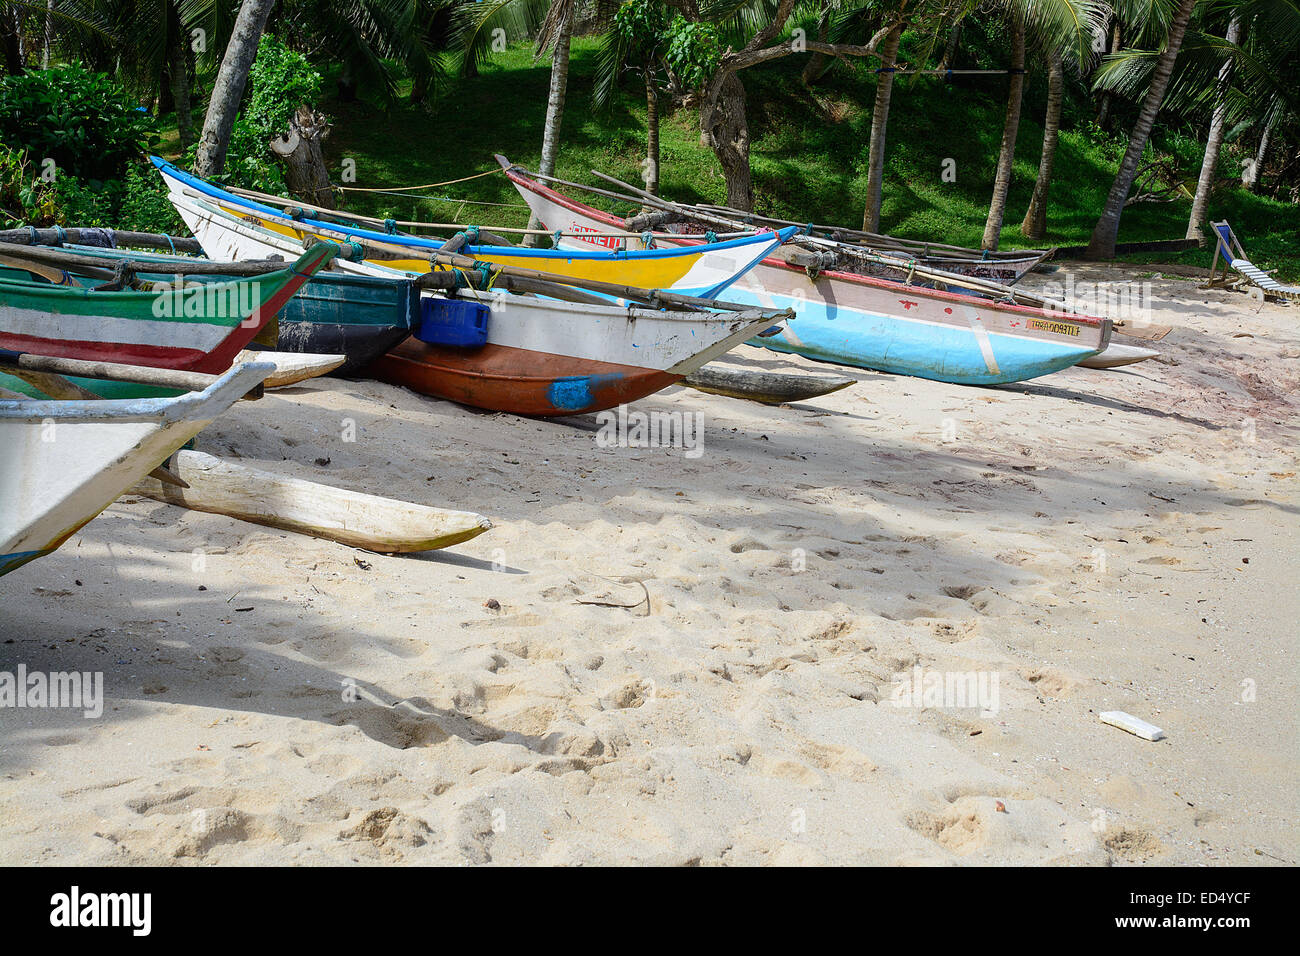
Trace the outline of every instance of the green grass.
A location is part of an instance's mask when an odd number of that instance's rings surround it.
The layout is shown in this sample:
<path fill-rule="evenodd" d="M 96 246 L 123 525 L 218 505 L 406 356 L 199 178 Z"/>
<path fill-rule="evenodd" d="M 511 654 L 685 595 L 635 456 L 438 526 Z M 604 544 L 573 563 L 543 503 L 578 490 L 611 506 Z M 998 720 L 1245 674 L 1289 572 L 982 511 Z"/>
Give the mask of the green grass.
<path fill-rule="evenodd" d="M 532 167 L 539 157 L 549 78 L 549 64 L 534 62 L 530 46 L 516 46 L 499 56 L 476 78 L 458 81 L 428 110 L 401 103 L 385 110 L 367 102 L 323 104 L 335 120 L 326 155 L 336 172 L 345 156 L 356 160 L 357 186 L 378 187 L 443 182 L 493 168 L 496 151 Z M 784 218 L 854 226 L 861 222 L 874 85 L 866 69 L 837 66 L 811 94 L 798 83 L 793 61 L 745 71 L 757 210 Z M 881 228 L 898 236 L 978 246 L 983 231 L 1003 122 L 1005 78 L 980 77 L 958 86 L 927 78 L 896 83 L 890 118 Z M 598 40 L 575 40 L 557 175 L 598 185 L 591 168 L 637 182 L 644 148 L 644 102 L 636 82 L 607 110 L 597 112 L 590 103 Z M 1086 244 L 1110 186 L 1125 141 L 1089 130 L 1087 104 L 1067 108 L 1054 175 L 1046 243 L 1057 245 Z M 439 188 L 435 194 L 455 201 L 349 193 L 346 205 L 357 211 L 391 218 L 506 226 L 524 226 L 528 213 L 505 177 L 491 176 Z M 1214 193 L 1210 217 L 1229 219 L 1260 268 L 1280 268 L 1283 277 L 1300 280 L 1300 207 L 1252 195 L 1228 186 Z M 700 145 L 695 111 L 685 109 L 665 118 L 661 128 L 661 194 L 682 201 L 725 201 L 725 186 L 713 153 Z M 1040 78 L 1030 77 L 1001 248 L 1042 246 L 1024 239 L 1019 228 L 1037 175 L 1045 94 Z M 1120 242 L 1182 238 L 1190 205 L 1181 201 L 1132 205 L 1123 214 Z M 1179 169 L 1193 181 L 1199 166 L 1199 143 L 1162 128 L 1159 146 L 1177 156 Z M 1208 249 L 1179 253 L 1134 255 L 1134 260 L 1209 265 Z M 956 182 L 942 182 L 943 159 L 956 161 Z M 1236 161 L 1228 154 L 1220 173 L 1230 178 Z"/>

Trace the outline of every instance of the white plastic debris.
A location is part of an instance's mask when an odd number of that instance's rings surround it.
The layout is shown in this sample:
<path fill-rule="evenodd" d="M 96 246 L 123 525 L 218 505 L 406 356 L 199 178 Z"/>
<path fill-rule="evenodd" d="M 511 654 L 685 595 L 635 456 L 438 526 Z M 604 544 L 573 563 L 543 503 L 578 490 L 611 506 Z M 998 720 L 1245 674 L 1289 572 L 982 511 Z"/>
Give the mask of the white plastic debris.
<path fill-rule="evenodd" d="M 1165 738 L 1166 734 L 1161 728 L 1125 712 L 1119 711 L 1108 711 L 1099 713 L 1101 721 L 1106 724 L 1113 726 L 1150 741 L 1157 741 Z"/>

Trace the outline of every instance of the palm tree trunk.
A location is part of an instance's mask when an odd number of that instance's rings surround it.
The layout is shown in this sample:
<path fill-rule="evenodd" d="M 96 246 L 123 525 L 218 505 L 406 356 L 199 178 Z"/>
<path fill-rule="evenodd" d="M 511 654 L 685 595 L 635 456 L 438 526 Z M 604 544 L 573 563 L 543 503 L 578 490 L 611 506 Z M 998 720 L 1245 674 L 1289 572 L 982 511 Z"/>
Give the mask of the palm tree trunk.
<path fill-rule="evenodd" d="M 174 5 L 169 4 L 170 33 L 168 70 L 170 75 L 170 87 L 173 100 L 181 147 L 186 150 L 193 144 L 195 137 L 193 123 L 188 59 L 184 39 L 185 33 Z"/>
<path fill-rule="evenodd" d="M 830 64 L 830 58 L 825 54 L 818 52 L 814 52 L 805 65 L 801 75 L 801 82 L 806 87 L 811 87 L 824 75 Z M 825 43 L 829 35 L 829 25 L 831 13 L 831 7 L 828 2 L 822 9 L 817 26 L 817 41 Z"/>
<path fill-rule="evenodd" d="M 1207 217 L 1209 195 L 1214 182 L 1219 156 L 1226 129 L 1226 106 L 1225 99 L 1232 68 L 1232 60 L 1229 56 L 1220 69 L 1216 88 L 1217 100 L 1211 119 L 1206 147 L 1191 210 L 1185 238 L 1198 240 L 1202 246 L 1206 243 L 1203 228 Z M 1234 10 L 1224 38 L 1231 44 L 1238 44 L 1241 32 L 1240 16 Z"/>
<path fill-rule="evenodd" d="M 561 127 L 565 103 L 574 12 L 572 6 L 560 25 L 553 50 L 549 93 L 539 170 L 542 175 L 553 176 L 555 172 Z M 541 227 L 541 223 L 534 214 L 529 221 L 528 228 L 537 229 Z M 536 236 L 526 236 L 524 244 L 530 246 L 537 245 Z"/>
<path fill-rule="evenodd" d="M 647 151 L 645 175 L 645 190 L 657 196 L 659 185 L 659 163 L 660 159 L 658 93 L 655 83 L 655 75 L 652 66 L 648 63 L 645 70 L 645 87 L 647 106 Z"/>
<path fill-rule="evenodd" d="M 1247 191 L 1254 192 L 1257 188 L 1262 169 L 1270 143 L 1271 133 L 1279 113 L 1274 111 L 1266 118 L 1254 161 L 1243 178 L 1243 184 Z"/>
<path fill-rule="evenodd" d="M 44 24 L 42 60 L 42 70 L 49 69 L 51 50 L 54 38 L 54 27 L 53 18 L 54 0 L 46 0 L 46 8 Z"/>
<path fill-rule="evenodd" d="M 195 160 L 195 173 L 201 177 L 209 178 L 220 174 L 223 170 L 231 133 L 251 67 L 274 0 L 243 0 L 217 75 L 204 123 Z"/>
<path fill-rule="evenodd" d="M 1110 112 L 1113 102 L 1113 94 L 1109 91 L 1104 91 L 1100 94 L 1098 114 L 1096 121 L 1098 126 L 1104 131 L 1109 129 Z M 1120 19 L 1114 16 L 1109 52 L 1113 54 L 1119 52 L 1122 40 Z"/>
<path fill-rule="evenodd" d="M 1122 210 L 1132 187 L 1141 156 L 1147 144 L 1166 91 L 1188 22 L 1195 6 L 1196 0 L 1179 0 L 1165 49 L 1158 60 L 1152 79 L 1130 137 L 1130 142 L 1119 168 L 1101 215 L 1092 235 L 1087 253 L 1090 258 L 1114 258 Z"/>
<path fill-rule="evenodd" d="M 950 29 L 941 61 L 938 69 L 951 69 L 956 56 L 962 33 L 964 21 L 959 19 Z"/>
<path fill-rule="evenodd" d="M 6 4 L 0 7 L 0 47 L 3 51 L 6 73 L 11 76 L 22 75 L 25 71 L 25 66 L 22 47 L 20 26 L 17 8 Z"/>
<path fill-rule="evenodd" d="M 1055 154 L 1058 142 L 1063 99 L 1064 74 L 1061 55 L 1056 50 L 1049 50 L 1047 54 L 1049 73 L 1049 86 L 1042 152 L 1038 175 L 1030 204 L 1021 226 L 1022 234 L 1028 239 L 1042 239 L 1046 234 L 1046 214 Z"/>
<path fill-rule="evenodd" d="M 887 126 L 896 60 L 904 24 L 899 21 L 886 37 L 881 50 L 881 65 L 878 70 L 876 91 L 869 145 L 867 195 L 862 224 L 863 231 L 879 232 L 883 185 L 883 168 Z"/>
<path fill-rule="evenodd" d="M 1025 71 L 1025 30 L 1023 18 L 1017 9 L 1011 13 L 1012 39 L 1012 57 L 1008 101 L 993 193 L 981 245 L 981 249 L 994 250 L 998 248 L 1009 189 L 1012 178 L 1015 149 L 1022 103 Z"/>

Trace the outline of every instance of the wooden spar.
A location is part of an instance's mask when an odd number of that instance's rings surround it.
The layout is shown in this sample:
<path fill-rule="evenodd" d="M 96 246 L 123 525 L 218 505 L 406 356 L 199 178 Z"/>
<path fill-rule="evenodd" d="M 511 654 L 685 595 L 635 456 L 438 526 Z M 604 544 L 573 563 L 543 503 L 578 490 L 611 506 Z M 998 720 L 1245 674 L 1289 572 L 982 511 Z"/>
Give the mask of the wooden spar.
<path fill-rule="evenodd" d="M 60 358 L 0 350 L 0 369 L 16 374 L 26 371 L 132 383 L 199 392 L 204 390 L 216 382 L 219 376 L 201 373 L 128 365 L 117 363 Z"/>
<path fill-rule="evenodd" d="M 1021 291 L 1000 283 L 931 268 L 911 260 L 858 248 L 818 237 L 804 236 L 792 240 L 797 244 L 826 248 L 867 261 L 894 268 L 907 274 L 909 282 L 915 276 L 984 292 L 992 297 L 1059 311 L 1069 311 L 1064 303 Z M 591 171 L 599 177 L 622 186 L 643 198 L 646 203 L 666 209 L 681 209 L 676 205 L 598 171 Z M 739 223 L 720 217 L 710 217 L 714 223 L 733 228 Z"/>
<path fill-rule="evenodd" d="M 305 202 L 272 195 L 253 190 L 229 186 L 223 188 L 234 194 L 286 210 L 296 208 L 328 216 L 337 224 L 342 225 L 338 220 L 346 220 L 356 224 L 367 224 L 386 227 L 390 221 L 356 213 L 318 206 Z M 468 227 L 463 223 L 438 223 L 404 220 L 392 220 L 393 225 L 404 227 L 445 231 L 450 230 L 463 230 Z M 598 233 L 583 233 L 559 232 L 560 237 L 577 237 L 585 239 L 606 237 L 636 239 L 641 239 L 644 233 L 611 230 Z M 557 235 L 554 230 L 515 227 L 493 226 L 492 231 L 524 236 L 533 235 L 547 237 Z M 750 234 L 753 230 L 746 230 L 733 235 L 729 234 L 722 238 L 739 238 Z M 664 232 L 651 233 L 656 238 L 674 238 L 675 234 Z M 480 237 L 488 242 L 489 233 L 483 232 Z"/>
<path fill-rule="evenodd" d="M 382 553 L 405 553 L 443 548 L 471 539 L 493 527 L 488 519 L 475 513 L 440 509 L 347 490 L 266 472 L 197 452 L 181 450 L 171 460 L 171 471 L 186 487 L 168 486 L 145 479 L 130 491 L 171 504 L 331 540 L 354 547 Z"/>
<path fill-rule="evenodd" d="M 128 257 L 117 261 L 124 269 L 149 273 L 218 275 L 236 277 L 249 277 L 281 271 L 293 264 L 286 261 L 273 259 L 232 263 L 223 263 L 197 258 L 189 262 L 168 262 L 166 269 L 160 269 L 157 263 L 132 260 Z M 0 254 L 14 264 L 25 262 L 68 269 L 96 278 L 112 278 L 115 273 L 114 268 L 106 268 L 104 258 L 59 248 L 0 243 Z"/>
<path fill-rule="evenodd" d="M 463 270 L 479 270 L 486 266 L 492 275 L 508 276 L 561 286 L 568 286 L 620 299 L 645 303 L 655 307 L 720 310 L 769 315 L 772 322 L 780 322 L 792 317 L 792 310 L 758 309 L 749 306 L 656 289 L 649 290 L 591 279 L 572 277 L 516 266 L 487 263 L 462 254 L 431 250 L 430 262 L 439 262 Z M 380 261 L 385 257 L 407 260 L 413 259 L 412 247 L 374 240 L 362 240 L 343 231 L 330 228 L 312 227 L 312 232 L 335 233 L 341 240 L 359 245 L 367 257 Z M 307 249 L 313 242 L 310 236 L 302 245 Z M 538 294 L 553 295 L 550 291 L 542 292 L 538 286 Z"/>
<path fill-rule="evenodd" d="M 45 279 L 55 284 L 60 284 L 77 286 L 82 285 L 60 268 L 10 256 L 0 254 L 0 265 L 21 269 Z"/>
<path fill-rule="evenodd" d="M 486 264 L 496 274 L 561 286 L 567 285 L 629 301 L 640 301 L 656 307 L 676 307 L 692 310 L 718 310 L 769 316 L 774 323 L 794 317 L 792 310 L 759 309 L 739 304 L 707 299 L 663 290 L 648 290 L 595 280 L 568 277 L 515 266 Z M 454 253 L 448 254 L 435 249 L 430 258 L 464 270 L 478 269 L 485 264 L 471 257 Z"/>
<path fill-rule="evenodd" d="M 203 253 L 202 248 L 197 239 L 190 237 L 175 237 L 162 234 L 133 232 L 120 230 L 110 230 L 118 246 L 132 246 L 165 250 L 181 253 Z M 91 234 L 92 230 L 71 227 L 62 229 L 50 228 L 33 230 L 29 228 L 0 230 L 0 243 L 58 246 L 65 242 L 80 243 L 84 233 Z M 93 233 L 96 237 L 106 230 L 94 229 Z"/>
<path fill-rule="evenodd" d="M 602 179 L 631 191 L 634 195 L 616 192 L 540 174 L 518 167 L 528 177 L 578 189 L 631 204 L 653 205 L 667 212 L 673 212 L 685 219 L 693 219 L 728 229 L 752 229 L 754 224 L 785 227 L 794 226 L 866 239 L 878 245 L 890 244 L 902 248 L 916 248 L 924 254 L 931 250 L 953 254 L 953 258 L 968 258 L 974 261 L 987 261 L 1021 258 L 1041 250 L 1007 250 L 984 252 L 964 247 L 921 240 L 902 239 L 887 235 L 846 228 L 804 223 L 764 216 L 724 206 L 708 204 L 689 205 L 671 202 L 596 170 L 591 172 Z M 682 234 L 670 233 L 667 237 L 680 239 Z"/>
<path fill-rule="evenodd" d="M 709 363 L 686 376 L 681 383 L 700 391 L 772 405 L 805 400 L 829 394 L 854 384 L 857 380 L 849 377 L 796 374 L 753 370 Z"/>
<path fill-rule="evenodd" d="M 517 276 L 500 275 L 492 283 L 492 288 L 524 294 L 535 294 L 577 303 L 609 306 L 608 299 L 569 287 Z M 441 291 L 451 291 L 463 287 L 463 281 L 454 272 L 439 271 L 422 274 L 414 280 L 419 289 Z"/>

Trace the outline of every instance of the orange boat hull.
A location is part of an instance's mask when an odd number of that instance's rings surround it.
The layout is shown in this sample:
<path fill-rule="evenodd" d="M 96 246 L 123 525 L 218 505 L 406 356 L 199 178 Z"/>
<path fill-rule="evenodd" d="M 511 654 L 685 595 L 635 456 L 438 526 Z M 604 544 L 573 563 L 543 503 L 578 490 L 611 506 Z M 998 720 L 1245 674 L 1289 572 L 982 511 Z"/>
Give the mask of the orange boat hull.
<path fill-rule="evenodd" d="M 529 416 L 550 417 L 595 412 L 637 400 L 682 380 L 682 376 L 668 372 L 491 344 L 473 350 L 430 345 L 411 337 L 367 367 L 367 373 L 388 383 L 407 387 L 420 393 L 480 408 Z"/>

